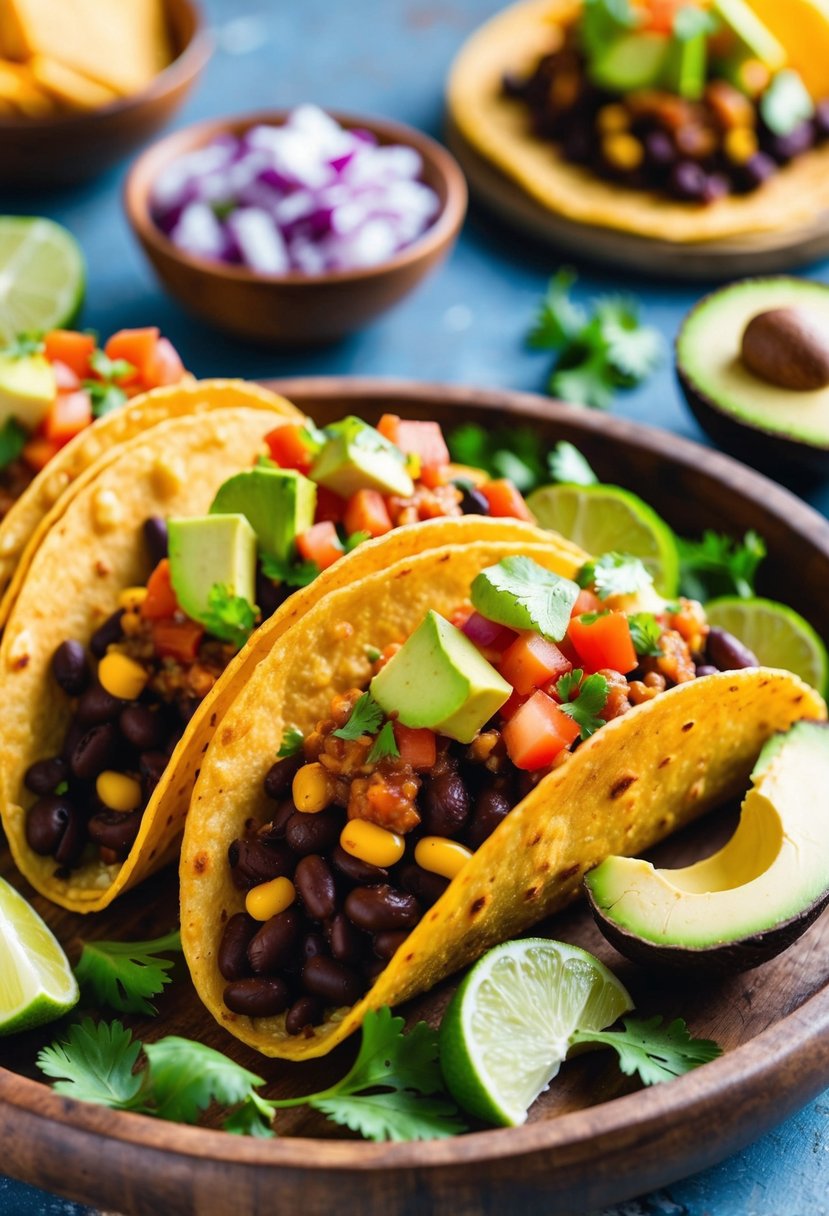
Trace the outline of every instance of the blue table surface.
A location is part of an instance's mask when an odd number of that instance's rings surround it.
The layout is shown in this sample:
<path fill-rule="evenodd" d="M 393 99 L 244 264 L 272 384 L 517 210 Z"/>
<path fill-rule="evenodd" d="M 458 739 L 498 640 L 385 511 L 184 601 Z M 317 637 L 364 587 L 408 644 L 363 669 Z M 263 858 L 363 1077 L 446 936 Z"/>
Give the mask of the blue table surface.
<path fill-rule="evenodd" d="M 0 165 L 0 210 L 47 215 L 67 225 L 81 242 L 89 263 L 88 295 L 83 321 L 105 335 L 122 326 L 160 324 L 196 375 L 268 376 L 346 374 L 401 377 L 543 391 L 549 368 L 546 356 L 527 350 L 523 339 L 548 277 L 559 263 L 555 253 L 502 227 L 474 208 L 449 262 L 396 309 L 362 333 L 322 351 L 294 353 L 252 349 L 209 331 L 188 318 L 158 287 L 131 236 L 120 203 L 124 165 L 86 187 L 4 198 Z M 204 77 L 177 120 L 177 126 L 207 117 L 312 100 L 324 106 L 396 118 L 441 136 L 443 83 L 451 60 L 466 36 L 501 5 L 498 0 L 352 0 L 333 4 L 328 0 L 204 0 L 216 50 Z M 829 1092 L 754 1145 L 715 1168 L 613 1210 L 615 1216 L 819 1216 L 828 1213 Z M 645 318 L 671 340 L 684 313 L 705 288 L 584 269 L 576 292 L 582 297 L 622 288 L 641 297 Z M 677 389 L 669 360 L 644 387 L 620 397 L 615 412 L 703 440 Z M 85 1210 L 0 1176 L 0 1216 L 77 1216 Z M 804 494 L 822 512 L 829 513 L 829 484 Z M 803 272 L 816 277 L 829 277 L 829 262 Z"/>

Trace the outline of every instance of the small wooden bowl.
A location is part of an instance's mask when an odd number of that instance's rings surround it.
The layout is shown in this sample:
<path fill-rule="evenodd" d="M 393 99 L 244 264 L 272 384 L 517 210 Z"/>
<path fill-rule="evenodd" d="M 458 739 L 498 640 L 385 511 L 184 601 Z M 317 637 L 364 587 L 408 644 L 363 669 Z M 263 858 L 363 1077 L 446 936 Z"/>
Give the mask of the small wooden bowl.
<path fill-rule="evenodd" d="M 171 118 L 200 74 L 210 54 L 210 41 L 196 0 L 166 0 L 168 24 L 176 57 L 145 89 L 99 109 L 39 119 L 0 118 L 0 179 L 4 188 L 50 187 L 75 183 L 95 177 L 142 144 Z"/>
<path fill-rule="evenodd" d="M 422 235 L 390 259 L 375 267 L 319 274 L 260 275 L 238 265 L 229 265 L 182 252 L 166 237 L 153 220 L 150 208 L 151 187 L 162 169 L 177 158 L 223 135 L 240 135 L 256 124 L 282 125 L 290 111 L 278 110 L 204 122 L 173 133 L 150 148 L 134 163 L 124 187 L 127 217 L 162 283 L 188 311 L 212 325 L 241 338 L 262 343 L 315 345 L 334 340 L 367 324 L 411 291 L 421 279 L 447 256 L 456 239 L 466 212 L 467 193 L 464 175 L 450 154 L 440 145 L 417 130 L 401 124 L 329 112 L 343 127 L 369 130 L 382 145 L 401 144 L 415 148 L 423 160 L 422 180 L 437 193 L 441 212 Z"/>

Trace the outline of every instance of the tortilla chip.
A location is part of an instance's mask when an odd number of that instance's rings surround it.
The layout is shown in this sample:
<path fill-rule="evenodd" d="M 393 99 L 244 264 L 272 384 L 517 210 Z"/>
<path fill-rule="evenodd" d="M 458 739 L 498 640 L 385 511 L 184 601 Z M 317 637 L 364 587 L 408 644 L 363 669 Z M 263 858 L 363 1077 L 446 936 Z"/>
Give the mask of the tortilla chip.
<path fill-rule="evenodd" d="M 464 141 L 546 208 L 573 221 L 674 242 L 699 242 L 815 226 L 816 217 L 829 206 L 829 146 L 813 149 L 779 171 L 762 188 L 747 196 L 729 196 L 706 206 L 678 202 L 657 194 L 609 183 L 587 169 L 567 162 L 553 144 L 533 137 L 525 104 L 503 96 L 501 85 L 504 72 L 529 72 L 543 54 L 554 48 L 560 27 L 578 14 L 579 0 L 526 0 L 497 14 L 468 40 L 453 64 L 448 87 L 448 107 L 451 121 Z"/>
<path fill-rule="evenodd" d="M 46 532 L 68 503 L 70 488 L 77 489 L 77 481 L 117 448 L 162 421 L 186 414 L 222 410 L 235 406 L 266 410 L 294 420 L 304 417 L 290 402 L 258 385 L 239 380 L 222 379 L 198 381 L 190 379 L 177 385 L 156 389 L 136 397 L 120 408 L 100 418 L 61 449 L 12 506 L 0 525 L 0 628 L 4 623 L 36 549 Z"/>
<path fill-rule="evenodd" d="M 578 894 L 582 873 L 612 853 L 636 854 L 709 808 L 742 792 L 764 740 L 802 717 L 826 717 L 822 698 L 789 673 L 761 669 L 722 674 L 682 685 L 612 721 L 548 776 L 504 820 L 411 933 L 369 992 L 352 1008 L 334 1009 L 310 1037 L 287 1035 L 284 1015 L 253 1020 L 233 1013 L 222 1004 L 224 985 L 216 960 L 223 927 L 230 916 L 244 909 L 244 895 L 232 883 L 226 851 L 250 817 L 269 819 L 275 806 L 264 794 L 263 779 L 289 726 L 307 732 L 328 713 L 333 694 L 366 684 L 372 671 L 366 648 L 380 649 L 411 634 L 429 608 L 448 615 L 468 598 L 471 581 L 481 568 L 520 551 L 552 569 L 560 568 L 557 546 L 518 545 L 513 541 L 438 548 L 382 568 L 355 585 L 332 591 L 274 644 L 223 719 L 203 763 L 186 824 L 180 871 L 182 941 L 193 981 L 204 1004 L 225 1029 L 266 1055 L 297 1060 L 325 1054 L 359 1026 L 368 1009 L 399 1004 L 473 960 L 490 946 L 512 936 L 565 905 Z"/>

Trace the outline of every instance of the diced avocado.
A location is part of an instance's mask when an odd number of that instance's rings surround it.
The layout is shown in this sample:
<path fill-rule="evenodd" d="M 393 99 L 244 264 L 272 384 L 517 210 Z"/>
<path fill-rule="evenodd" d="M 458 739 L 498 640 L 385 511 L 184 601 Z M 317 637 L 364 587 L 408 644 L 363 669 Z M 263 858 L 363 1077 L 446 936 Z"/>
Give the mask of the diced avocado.
<path fill-rule="evenodd" d="M 260 466 L 237 474 L 221 485 L 210 508 L 210 514 L 243 514 L 254 529 L 260 551 L 287 561 L 294 557 L 296 536 L 313 525 L 316 502 L 316 484 L 297 471 Z"/>
<path fill-rule="evenodd" d="M 35 354 L 16 356 L 0 352 L 0 426 L 10 418 L 15 418 L 29 431 L 34 431 L 45 416 L 56 399 L 57 386 L 53 367 L 42 354 Z"/>
<path fill-rule="evenodd" d="M 195 621 L 209 625 L 210 608 L 209 603 L 210 593 L 215 585 L 225 587 L 229 594 L 243 598 L 251 605 L 255 605 L 256 534 L 244 514 L 237 513 L 168 520 L 168 550 L 171 582 L 182 610 Z"/>
<path fill-rule="evenodd" d="M 629 0 L 614 0 L 610 3 L 605 0 L 584 0 L 579 19 L 578 30 L 579 38 L 589 60 L 602 53 L 609 44 L 637 26 L 638 18 Z"/>
<path fill-rule="evenodd" d="M 426 727 L 463 743 L 470 743 L 480 729 L 509 698 L 513 689 L 484 658 L 468 638 L 436 612 L 430 611 L 422 623 L 400 649 L 372 680 L 370 690 L 374 698 L 387 714 L 395 713 L 402 724 L 412 727 Z"/>
<path fill-rule="evenodd" d="M 648 32 L 633 32 L 611 42 L 601 54 L 597 54 L 590 64 L 589 73 L 593 83 L 602 88 L 618 93 L 627 93 L 636 90 L 658 87 L 664 74 L 671 41 L 664 35 Z"/>
<path fill-rule="evenodd" d="M 745 0 L 714 0 L 712 10 L 721 20 L 724 25 L 736 38 L 743 49 L 767 66 L 773 73 L 781 69 L 787 64 L 787 53 L 783 46 L 767 26 L 756 14 Z"/>
<path fill-rule="evenodd" d="M 393 494 L 408 498 L 414 491 L 414 485 L 406 467 L 406 456 L 374 428 L 353 415 L 325 428 L 326 442 L 311 468 L 310 478 L 346 499 L 360 489 L 374 489 L 383 494 Z"/>

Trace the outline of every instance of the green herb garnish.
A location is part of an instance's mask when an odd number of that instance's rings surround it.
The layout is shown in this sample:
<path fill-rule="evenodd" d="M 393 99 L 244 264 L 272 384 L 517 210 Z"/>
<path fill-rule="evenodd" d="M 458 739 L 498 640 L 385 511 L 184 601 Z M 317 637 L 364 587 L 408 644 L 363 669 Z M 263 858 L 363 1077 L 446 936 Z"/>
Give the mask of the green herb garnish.
<path fill-rule="evenodd" d="M 755 593 L 756 571 L 768 552 L 763 539 L 754 531 L 748 531 L 741 542 L 708 529 L 699 541 L 677 538 L 680 561 L 680 584 L 683 594 L 690 598 L 702 601 L 724 595 L 735 594 L 743 598 L 752 598 Z"/>
<path fill-rule="evenodd" d="M 225 584 L 213 584 L 208 596 L 208 608 L 202 622 L 212 635 L 239 648 L 246 642 L 255 625 L 258 609 L 242 596 L 235 595 Z"/>
<path fill-rule="evenodd" d="M 366 757 L 367 764 L 372 764 L 389 757 L 398 757 L 400 753 L 396 741 L 392 722 L 388 721 L 383 725 Z"/>
<path fill-rule="evenodd" d="M 722 1055 L 722 1048 L 712 1040 L 692 1038 L 683 1019 L 677 1019 L 664 1026 L 662 1017 L 658 1015 L 649 1019 L 623 1018 L 623 1031 L 576 1031 L 570 1038 L 570 1044 L 602 1044 L 613 1048 L 618 1052 L 620 1069 L 626 1075 L 638 1074 L 641 1081 L 646 1085 L 672 1080 Z"/>
<path fill-rule="evenodd" d="M 137 370 L 134 365 L 123 359 L 111 360 L 102 349 L 97 349 L 90 355 L 89 364 L 102 381 L 113 383 L 120 383 L 135 375 Z"/>
<path fill-rule="evenodd" d="M 548 455 L 548 472 L 555 483 L 583 486 L 598 484 L 598 479 L 588 462 L 579 450 L 572 444 L 566 441 L 559 441 Z"/>
<path fill-rule="evenodd" d="M 579 588 L 573 581 L 546 569 L 531 559 L 523 556 L 515 556 L 506 558 L 480 572 L 473 581 L 471 588 L 471 601 L 476 610 L 491 620 L 519 630 L 532 630 L 553 641 L 560 641 L 566 633 L 572 609 L 578 596 Z"/>
<path fill-rule="evenodd" d="M 347 740 L 356 740 L 365 735 L 373 735 L 378 731 L 382 722 L 384 715 L 383 711 L 369 692 L 364 692 L 356 702 L 346 723 L 341 727 L 332 732 L 334 736 Z"/>
<path fill-rule="evenodd" d="M 361 544 L 371 539 L 370 533 L 363 531 L 358 531 L 345 537 L 343 541 L 343 549 L 346 554 L 351 552 Z"/>
<path fill-rule="evenodd" d="M 174 960 L 160 956 L 167 953 L 178 953 L 182 949 L 178 930 L 155 940 L 136 942 L 101 941 L 84 943 L 82 953 L 75 970 L 78 981 L 98 1006 L 105 1006 L 123 1012 L 154 1014 L 157 1008 L 147 999 L 159 995 L 171 980 L 169 973 L 174 965 Z"/>
<path fill-rule="evenodd" d="M 634 648 L 638 656 L 645 657 L 657 657 L 663 654 L 660 642 L 663 628 L 652 613 L 639 613 L 628 616 L 628 623 Z"/>
<path fill-rule="evenodd" d="M 45 349 L 45 344 L 41 334 L 33 333 L 25 333 L 18 336 L 1 349 L 2 355 L 12 359 L 25 358 L 34 355 L 43 353 Z"/>
<path fill-rule="evenodd" d="M 284 732 L 282 738 L 277 754 L 277 758 L 282 759 L 291 757 L 297 754 L 302 748 L 304 740 L 303 732 L 294 727 L 288 727 Z"/>
<path fill-rule="evenodd" d="M 577 578 L 580 588 L 592 588 L 599 599 L 604 600 L 613 596 L 634 594 L 653 583 L 651 576 L 640 559 L 631 555 L 611 552 L 588 562 L 578 571 Z"/>
<path fill-rule="evenodd" d="M 309 585 L 320 573 L 320 568 L 314 561 L 308 561 L 291 563 L 274 555 L 266 554 L 260 554 L 260 561 L 263 574 L 273 582 L 294 587 L 303 587 Z"/>
<path fill-rule="evenodd" d="M 15 418 L 11 417 L 0 427 L 0 468 L 4 468 L 19 458 L 28 439 L 28 435 L 24 427 Z"/>
<path fill-rule="evenodd" d="M 127 399 L 127 394 L 121 387 L 116 384 L 87 380 L 82 383 L 90 397 L 93 417 L 100 418 L 123 406 Z"/>
<path fill-rule="evenodd" d="M 523 494 L 544 481 L 547 475 L 538 435 L 527 427 L 486 429 L 478 424 L 470 423 L 458 427 L 448 435 L 447 442 L 453 461 L 480 469 L 494 478 L 508 477 Z M 456 484 L 465 480 L 461 477 Z"/>
<path fill-rule="evenodd" d="M 609 683 L 605 677 L 597 673 L 584 678 L 583 669 L 576 669 L 559 678 L 555 688 L 561 700 L 560 709 L 573 719 L 580 728 L 580 738 L 585 741 L 606 723 L 599 715 L 606 704 L 609 692 Z"/>

